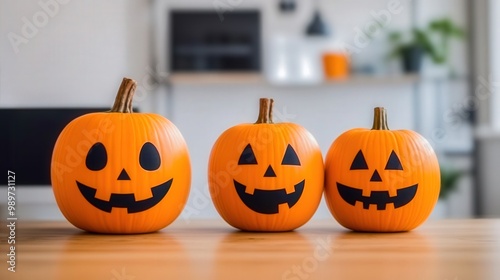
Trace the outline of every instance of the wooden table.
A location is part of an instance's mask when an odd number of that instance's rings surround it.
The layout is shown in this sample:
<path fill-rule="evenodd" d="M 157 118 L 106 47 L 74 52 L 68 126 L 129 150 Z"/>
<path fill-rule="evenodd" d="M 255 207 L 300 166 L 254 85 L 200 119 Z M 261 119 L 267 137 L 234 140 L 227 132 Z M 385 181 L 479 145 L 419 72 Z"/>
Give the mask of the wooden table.
<path fill-rule="evenodd" d="M 1 238 L 2 268 L 0 272 L 0 279 L 87 279 L 144 280 L 155 279 L 354 279 L 433 279 L 439 280 L 500 279 L 500 220 L 453 220 L 431 221 L 411 232 L 387 234 L 353 233 L 342 228 L 332 220 L 313 221 L 293 232 L 283 233 L 247 233 L 236 231 L 221 221 L 179 221 L 157 233 L 138 235 L 96 235 L 81 231 L 64 222 L 32 222 L 18 221 L 16 232 L 16 273 L 7 271 L 6 254 L 6 227 L 2 225 Z"/>

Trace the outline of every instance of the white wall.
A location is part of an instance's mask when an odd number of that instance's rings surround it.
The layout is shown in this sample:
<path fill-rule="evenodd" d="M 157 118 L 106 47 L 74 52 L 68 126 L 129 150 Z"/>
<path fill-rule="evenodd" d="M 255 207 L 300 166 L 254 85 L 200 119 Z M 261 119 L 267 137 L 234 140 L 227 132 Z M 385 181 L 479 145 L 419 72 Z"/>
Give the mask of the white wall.
<path fill-rule="evenodd" d="M 113 95 L 117 90 L 123 76 L 128 75 L 133 77 L 141 75 L 148 62 L 146 13 L 148 8 L 146 1 L 69 1 L 64 5 L 52 0 L 41 0 L 42 3 L 55 3 L 56 6 L 49 6 L 54 16 L 47 16 L 47 21 L 42 20 L 47 13 L 37 1 L 0 1 L 0 32 L 2 36 L 0 43 L 0 67 L 2 71 L 0 77 L 0 106 L 5 107 L 48 106 L 109 106 L 114 99 Z M 25 38 L 25 42 L 18 44 L 13 48 L 7 34 L 16 34 Z M 23 19 L 27 19 L 35 29 L 29 29 Z"/>

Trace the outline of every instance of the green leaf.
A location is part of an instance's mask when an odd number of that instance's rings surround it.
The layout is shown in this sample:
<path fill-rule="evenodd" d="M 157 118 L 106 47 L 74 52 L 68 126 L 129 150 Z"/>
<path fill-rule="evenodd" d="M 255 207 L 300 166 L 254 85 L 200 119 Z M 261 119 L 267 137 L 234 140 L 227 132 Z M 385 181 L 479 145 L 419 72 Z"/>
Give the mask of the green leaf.
<path fill-rule="evenodd" d="M 459 180 L 464 174 L 463 172 L 455 169 L 441 167 L 441 188 L 439 197 L 442 199 L 446 198 L 446 197 L 458 187 L 457 184 Z"/>

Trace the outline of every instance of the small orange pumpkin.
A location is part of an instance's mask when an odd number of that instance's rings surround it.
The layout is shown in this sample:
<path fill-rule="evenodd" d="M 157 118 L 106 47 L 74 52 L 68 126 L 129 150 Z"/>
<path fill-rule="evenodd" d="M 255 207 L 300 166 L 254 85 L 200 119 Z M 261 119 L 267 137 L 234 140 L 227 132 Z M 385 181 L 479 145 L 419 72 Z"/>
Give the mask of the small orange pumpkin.
<path fill-rule="evenodd" d="M 323 190 L 323 162 L 321 152 L 315 139 L 309 132 L 299 125 L 292 123 L 272 123 L 272 108 L 273 100 L 262 98 L 260 102 L 260 111 L 258 121 L 253 124 L 240 124 L 225 131 L 218 139 L 212 149 L 209 162 L 209 185 L 211 196 L 217 210 L 224 220 L 234 227 L 249 231 L 285 231 L 292 230 L 306 223 L 312 216 L 318 207 Z"/>
<path fill-rule="evenodd" d="M 327 204 L 334 217 L 341 225 L 356 231 L 387 232 L 407 231 L 415 228 L 427 219 L 437 201 L 440 189 L 440 171 L 437 158 L 432 148 L 426 139 L 414 131 L 408 130 L 389 131 L 385 108 L 375 108 L 374 124 L 371 130 L 358 128 L 345 132 L 334 141 L 329 150 L 325 160 L 325 196 Z"/>
<path fill-rule="evenodd" d="M 86 114 L 73 120 L 63 129 L 56 142 L 53 153 L 51 168 L 51 178 L 54 194 L 59 208 L 68 221 L 77 227 L 87 231 L 105 233 L 141 233 L 157 231 L 174 221 L 183 208 L 189 195 L 191 170 L 187 146 L 179 130 L 168 120 L 160 115 L 132 112 L 132 99 L 137 83 L 130 79 L 124 78 L 117 95 L 114 106 L 110 112 Z"/>

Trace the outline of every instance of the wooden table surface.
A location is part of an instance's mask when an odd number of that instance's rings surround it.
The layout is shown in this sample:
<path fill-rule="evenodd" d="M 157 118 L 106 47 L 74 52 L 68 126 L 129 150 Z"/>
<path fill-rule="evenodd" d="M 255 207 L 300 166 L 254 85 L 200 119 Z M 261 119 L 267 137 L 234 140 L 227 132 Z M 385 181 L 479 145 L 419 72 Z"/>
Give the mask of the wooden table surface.
<path fill-rule="evenodd" d="M 7 271 L 6 254 L 7 249 L 5 225 L 1 231 L 2 261 L 0 273 L 0 279 L 87 279 L 131 280 L 168 279 L 360 279 L 426 279 L 453 280 L 476 279 L 500 279 L 500 220 L 450 220 L 430 221 L 412 232 L 385 234 L 351 232 L 340 227 L 332 220 L 312 221 L 294 232 L 280 233 L 248 233 L 236 231 L 221 221 L 179 221 L 157 233 L 138 235 L 99 235 L 87 233 L 77 229 L 65 222 L 32 222 L 18 221 L 16 231 L 16 273 Z"/>

